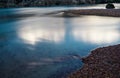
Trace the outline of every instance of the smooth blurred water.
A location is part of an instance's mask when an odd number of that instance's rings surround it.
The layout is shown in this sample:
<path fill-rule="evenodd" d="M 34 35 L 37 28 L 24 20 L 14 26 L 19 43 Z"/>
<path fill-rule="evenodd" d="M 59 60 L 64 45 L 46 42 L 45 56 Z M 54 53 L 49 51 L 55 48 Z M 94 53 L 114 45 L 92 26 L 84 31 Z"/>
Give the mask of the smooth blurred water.
<path fill-rule="evenodd" d="M 66 17 L 44 16 L 41 16 L 41 14 L 60 10 L 77 9 L 83 9 L 100 8 L 104 8 L 104 5 L 94 5 L 96 6 L 88 7 L 53 7 L 45 8 L 47 7 L 37 8 L 23 8 L 5 9 L 1 9 L 0 12 L 3 15 L 0 15 L 0 78 L 60 78 L 64 78 L 72 72 L 80 68 L 82 65 L 80 58 L 89 54 L 91 50 L 96 49 L 94 48 L 110 45 L 119 44 L 120 42 L 120 18 L 114 17 L 91 16 L 84 16 L 68 18 Z"/>

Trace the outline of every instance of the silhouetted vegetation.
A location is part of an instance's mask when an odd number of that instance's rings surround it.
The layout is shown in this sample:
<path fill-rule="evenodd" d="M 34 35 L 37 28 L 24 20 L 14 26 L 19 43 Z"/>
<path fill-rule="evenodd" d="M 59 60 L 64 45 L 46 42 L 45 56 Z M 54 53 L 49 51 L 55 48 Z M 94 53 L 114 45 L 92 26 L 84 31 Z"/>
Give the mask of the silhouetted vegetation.
<path fill-rule="evenodd" d="M 4 7 L 2 8 L 7 7 L 27 7 L 32 6 L 30 7 L 39 6 L 58 6 L 69 5 L 73 5 L 88 4 L 94 4 L 109 3 L 120 3 L 120 0 L 0 0 L 0 7 Z"/>

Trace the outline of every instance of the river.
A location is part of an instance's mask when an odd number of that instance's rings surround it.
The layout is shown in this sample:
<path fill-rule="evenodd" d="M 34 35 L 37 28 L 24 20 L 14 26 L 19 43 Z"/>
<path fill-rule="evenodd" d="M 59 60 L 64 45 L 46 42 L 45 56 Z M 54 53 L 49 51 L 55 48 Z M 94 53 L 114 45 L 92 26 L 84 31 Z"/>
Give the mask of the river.
<path fill-rule="evenodd" d="M 101 47 L 111 45 L 119 44 L 120 42 L 120 18 L 115 17 L 91 16 L 69 17 L 59 17 L 52 15 L 47 16 L 43 15 L 46 13 L 63 10 L 76 9 L 104 9 L 104 4 L 101 5 L 85 6 L 60 7 L 38 7 L 22 8 L 18 8 L 0 9 L 0 14 L 1 12 L 0 19 L 0 78 L 66 78 L 66 76 L 75 71 L 79 69 L 83 64 L 81 60 L 81 57 L 83 57 L 87 56 L 90 52 L 92 50 L 98 47 Z M 120 4 L 115 4 L 117 9 L 120 8 Z"/>

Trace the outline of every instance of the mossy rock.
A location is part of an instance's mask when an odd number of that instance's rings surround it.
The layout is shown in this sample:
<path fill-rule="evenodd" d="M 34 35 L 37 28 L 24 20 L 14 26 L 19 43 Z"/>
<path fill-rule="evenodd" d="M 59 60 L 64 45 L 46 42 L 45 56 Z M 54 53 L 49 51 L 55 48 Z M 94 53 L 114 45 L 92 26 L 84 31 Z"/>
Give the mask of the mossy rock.
<path fill-rule="evenodd" d="M 114 9 L 115 8 L 114 4 L 110 3 L 106 5 L 106 9 Z"/>

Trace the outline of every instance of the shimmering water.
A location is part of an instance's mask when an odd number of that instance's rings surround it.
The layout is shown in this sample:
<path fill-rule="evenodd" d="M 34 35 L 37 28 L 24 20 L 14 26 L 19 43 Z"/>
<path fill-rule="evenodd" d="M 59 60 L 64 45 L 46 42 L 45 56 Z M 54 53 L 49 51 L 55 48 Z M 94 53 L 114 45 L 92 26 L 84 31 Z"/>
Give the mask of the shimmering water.
<path fill-rule="evenodd" d="M 0 12 L 3 15 L 0 15 L 0 78 L 60 78 L 65 77 L 72 72 L 76 70 L 82 66 L 82 62 L 81 62 L 80 58 L 89 54 L 92 49 L 103 46 L 118 44 L 120 43 L 120 18 L 114 17 L 91 16 L 84 16 L 68 18 L 64 17 L 46 16 L 41 16 L 41 14 L 60 10 L 77 9 L 82 8 L 80 9 L 103 8 L 104 5 L 94 5 L 96 6 L 88 7 L 56 7 L 44 8 L 46 7 L 38 8 L 23 8 L 5 9 L 1 9 Z"/>

